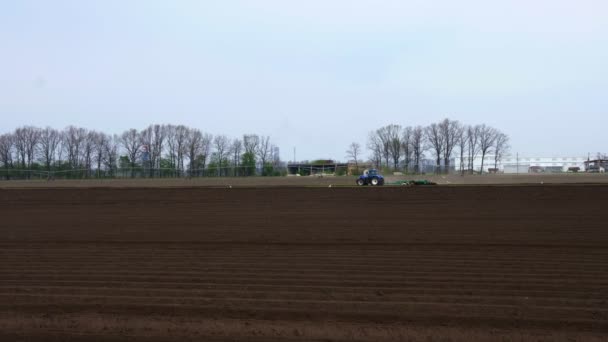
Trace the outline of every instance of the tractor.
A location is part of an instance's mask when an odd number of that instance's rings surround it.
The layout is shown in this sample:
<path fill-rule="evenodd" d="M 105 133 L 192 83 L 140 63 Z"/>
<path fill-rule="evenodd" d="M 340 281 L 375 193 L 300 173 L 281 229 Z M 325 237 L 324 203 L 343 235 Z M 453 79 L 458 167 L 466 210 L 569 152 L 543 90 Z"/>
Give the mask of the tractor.
<path fill-rule="evenodd" d="M 362 175 L 359 176 L 356 182 L 358 186 L 369 185 L 376 186 L 380 185 L 384 185 L 384 177 L 378 173 L 379 172 L 375 169 L 368 169 L 370 170 L 365 170 Z"/>

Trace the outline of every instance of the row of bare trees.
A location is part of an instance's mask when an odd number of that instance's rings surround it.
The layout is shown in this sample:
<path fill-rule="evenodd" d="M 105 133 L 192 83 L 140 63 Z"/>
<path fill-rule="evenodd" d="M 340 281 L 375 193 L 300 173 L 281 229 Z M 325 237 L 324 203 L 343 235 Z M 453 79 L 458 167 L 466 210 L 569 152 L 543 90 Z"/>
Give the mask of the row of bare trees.
<path fill-rule="evenodd" d="M 78 127 L 70 126 L 62 130 L 29 126 L 20 127 L 10 133 L 0 135 L 0 168 L 7 170 L 16 169 L 25 170 L 58 171 L 85 170 L 87 175 L 99 174 L 103 171 L 111 174 L 119 168 L 150 170 L 172 170 L 181 175 L 192 175 L 211 168 L 219 175 L 269 175 L 281 164 L 278 147 L 271 143 L 270 137 L 253 134 L 247 134 L 240 138 L 232 139 L 224 135 L 213 136 L 198 129 L 179 125 L 163 125 L 153 124 L 142 130 L 132 129 L 113 135 Z"/>
<path fill-rule="evenodd" d="M 367 147 L 371 153 L 370 162 L 378 167 L 387 167 L 397 170 L 411 171 L 419 173 L 427 152 L 434 159 L 434 169 L 447 171 L 457 168 L 462 173 L 475 171 L 475 160 L 481 158 L 481 166 L 478 172 L 483 172 L 487 156 L 493 156 L 494 167 L 496 168 L 502 157 L 509 151 L 509 137 L 499 130 L 484 124 L 478 125 L 469 125 L 463 124 L 456 120 L 451 120 L 447 118 L 437 123 L 433 123 L 427 126 L 403 127 L 396 124 L 390 124 L 369 133 Z M 347 158 L 357 163 L 362 154 L 362 147 L 357 143 L 352 143 L 347 152 Z M 452 159 L 458 155 L 459 165 L 450 165 Z"/>
<path fill-rule="evenodd" d="M 71 169 L 82 168 L 92 169 L 95 164 L 98 170 L 103 167 L 110 168 L 115 167 L 118 156 L 119 140 L 117 136 L 110 136 L 100 132 L 88 130 L 71 126 L 61 131 L 49 127 L 42 129 L 31 126 L 25 126 L 16 129 L 14 132 L 0 135 L 0 165 L 6 169 L 20 169 L 24 170 L 41 169 L 49 171 L 55 168 Z"/>

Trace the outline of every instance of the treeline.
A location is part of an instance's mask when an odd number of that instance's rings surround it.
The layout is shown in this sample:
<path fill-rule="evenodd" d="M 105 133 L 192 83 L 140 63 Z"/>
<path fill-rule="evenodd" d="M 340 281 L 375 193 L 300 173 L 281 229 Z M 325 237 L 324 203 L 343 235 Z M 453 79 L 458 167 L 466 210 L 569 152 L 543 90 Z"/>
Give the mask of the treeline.
<path fill-rule="evenodd" d="M 371 132 L 368 138 L 367 147 L 371 153 L 370 162 L 379 168 L 384 167 L 411 172 L 420 173 L 425 158 L 432 157 L 434 162 L 433 168 L 437 171 L 448 172 L 453 169 L 464 173 L 483 172 L 487 156 L 492 156 L 492 162 L 496 169 L 502 157 L 509 151 L 509 139 L 507 135 L 499 130 L 484 124 L 476 125 L 463 124 L 456 120 L 447 119 L 425 126 L 405 127 L 395 124 L 388 125 Z M 356 161 L 361 153 L 361 145 L 352 142 L 347 153 L 348 158 Z M 454 157 L 459 157 L 459 165 L 449 165 Z M 481 165 L 479 170 L 475 170 L 475 160 L 481 159 Z"/>
<path fill-rule="evenodd" d="M 280 163 L 279 148 L 271 143 L 270 137 L 253 134 L 248 134 L 232 139 L 224 135 L 213 135 L 182 125 L 163 125 L 153 124 L 142 130 L 130 129 L 118 134 L 111 134 L 72 126 L 59 130 L 50 127 L 44 128 L 29 126 L 20 127 L 10 133 L 0 135 L 0 166 L 8 177 L 10 170 L 37 170 L 56 173 L 73 171 L 84 177 L 114 176 L 118 171 L 127 169 L 131 176 L 161 176 L 169 174 L 180 176 L 247 176 L 260 175 L 264 176 L 277 175 Z"/>

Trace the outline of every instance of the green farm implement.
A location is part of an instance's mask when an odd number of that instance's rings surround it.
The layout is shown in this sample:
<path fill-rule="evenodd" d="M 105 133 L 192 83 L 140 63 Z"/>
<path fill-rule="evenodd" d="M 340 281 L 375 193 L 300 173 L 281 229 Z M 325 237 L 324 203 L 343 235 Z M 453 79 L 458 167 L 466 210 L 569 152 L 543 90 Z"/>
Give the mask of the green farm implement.
<path fill-rule="evenodd" d="M 401 181 L 391 182 L 390 185 L 413 186 L 436 185 L 437 183 L 429 181 L 430 180 L 403 180 Z"/>

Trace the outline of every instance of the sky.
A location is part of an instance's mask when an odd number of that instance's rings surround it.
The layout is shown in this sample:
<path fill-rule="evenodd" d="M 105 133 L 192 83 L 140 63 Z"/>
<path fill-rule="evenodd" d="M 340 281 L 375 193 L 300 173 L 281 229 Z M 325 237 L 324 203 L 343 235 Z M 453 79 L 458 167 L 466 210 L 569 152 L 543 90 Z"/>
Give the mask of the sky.
<path fill-rule="evenodd" d="M 238 137 L 245 133 L 267 134 L 280 149 L 283 160 L 292 160 L 295 147 L 298 160 L 328 158 L 345 161 L 347 146 L 353 141 L 365 146 L 369 132 L 389 123 L 405 126 L 427 125 L 447 117 L 468 124 L 486 123 L 510 135 L 512 153 L 531 156 L 583 156 L 608 151 L 608 0 L 511 0 L 409 1 L 309 0 L 305 1 L 263 0 L 251 1 L 157 0 L 19 0 L 0 3 L 0 132 L 5 133 L 23 125 L 62 127 L 73 125 L 115 133 L 156 123 L 186 124 L 209 133 Z"/>

